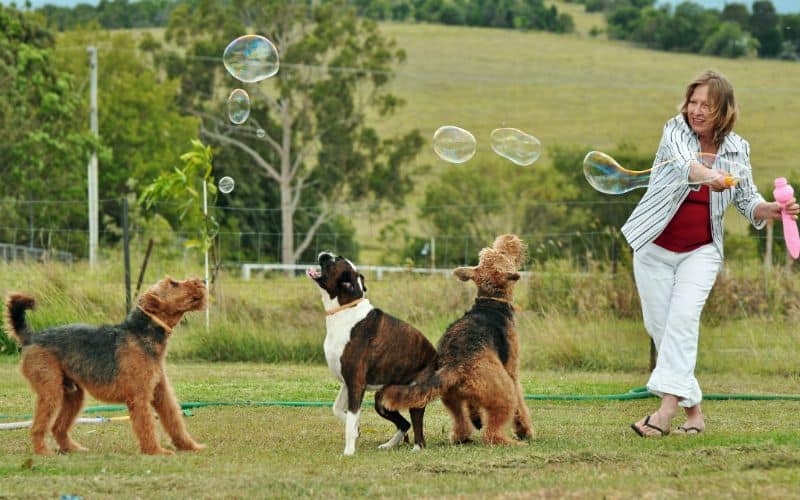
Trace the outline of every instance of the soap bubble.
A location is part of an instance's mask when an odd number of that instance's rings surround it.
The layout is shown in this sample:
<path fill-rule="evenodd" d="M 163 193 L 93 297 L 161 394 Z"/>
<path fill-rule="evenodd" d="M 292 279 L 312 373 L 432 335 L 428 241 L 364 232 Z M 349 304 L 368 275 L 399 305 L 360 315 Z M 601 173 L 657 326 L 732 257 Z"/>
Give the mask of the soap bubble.
<path fill-rule="evenodd" d="M 225 176 L 220 179 L 218 183 L 218 187 L 219 191 L 225 194 L 232 192 L 235 186 L 235 182 L 233 178 L 228 176 Z"/>
<path fill-rule="evenodd" d="M 535 137 L 514 128 L 498 128 L 491 132 L 491 147 L 495 153 L 514 162 L 515 164 L 523 166 L 531 165 L 540 157 L 542 148 L 541 142 Z"/>
<path fill-rule="evenodd" d="M 228 99 L 228 110 L 229 118 L 231 122 L 238 125 L 244 123 L 250 115 L 250 101 L 248 93 L 245 90 L 236 88 L 232 91 Z"/>
<path fill-rule="evenodd" d="M 266 133 L 264 129 L 260 128 L 258 128 L 256 132 L 256 134 L 258 138 L 262 138 L 266 137 Z"/>
<path fill-rule="evenodd" d="M 657 163 L 651 169 L 635 171 L 624 168 L 613 157 L 598 151 L 590 151 L 583 160 L 583 169 L 586 179 L 593 188 L 602 193 L 616 195 L 625 193 L 640 188 L 648 187 L 653 170 L 657 168 L 680 168 L 691 162 L 697 162 L 709 168 L 709 174 L 712 169 L 727 172 L 725 183 L 732 188 L 746 173 L 747 167 L 720 156 L 706 153 L 695 153 L 689 156 L 670 159 Z M 695 182 L 684 181 L 680 184 L 701 184 L 717 177 L 711 174 L 708 179 L 702 179 Z M 668 187 L 664 185 L 655 187 Z"/>
<path fill-rule="evenodd" d="M 446 161 L 457 164 L 466 162 L 473 157 L 476 151 L 476 141 L 474 136 L 468 131 L 455 126 L 441 126 L 435 133 L 433 137 L 433 144 L 434 150 L 439 157 Z"/>
<path fill-rule="evenodd" d="M 275 75 L 279 68 L 279 61 L 277 49 L 270 40 L 258 35 L 244 35 L 232 41 L 225 49 L 223 55 L 223 63 L 228 72 L 234 77 L 243 82 L 252 83 L 260 81 Z"/>

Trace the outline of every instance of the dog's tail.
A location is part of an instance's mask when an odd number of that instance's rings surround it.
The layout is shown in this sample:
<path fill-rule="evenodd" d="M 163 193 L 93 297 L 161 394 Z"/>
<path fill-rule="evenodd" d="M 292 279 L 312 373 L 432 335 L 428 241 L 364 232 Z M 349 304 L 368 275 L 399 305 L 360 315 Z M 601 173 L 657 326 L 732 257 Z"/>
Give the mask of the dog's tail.
<path fill-rule="evenodd" d="M 5 322 L 5 329 L 8 336 L 15 339 L 22 347 L 30 343 L 32 331 L 27 324 L 25 313 L 26 309 L 32 309 L 35 305 L 35 301 L 33 297 L 29 295 L 21 293 L 10 293 L 7 297 L 6 301 Z"/>
<path fill-rule="evenodd" d="M 409 385 L 391 385 L 384 388 L 382 392 L 382 403 L 387 409 L 396 411 L 411 408 L 423 408 L 437 397 L 445 390 L 455 384 L 459 380 L 453 370 L 445 367 L 435 371 L 433 370 L 422 376 L 420 380 Z"/>

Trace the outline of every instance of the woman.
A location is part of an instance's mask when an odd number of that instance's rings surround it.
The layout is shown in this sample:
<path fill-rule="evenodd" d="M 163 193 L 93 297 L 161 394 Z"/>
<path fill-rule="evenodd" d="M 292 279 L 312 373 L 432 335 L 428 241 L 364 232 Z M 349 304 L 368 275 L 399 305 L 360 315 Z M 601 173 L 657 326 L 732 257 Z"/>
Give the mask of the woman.
<path fill-rule="evenodd" d="M 623 227 L 622 232 L 634 251 L 634 275 L 642 306 L 645 328 L 653 340 L 658 353 L 656 365 L 647 384 L 648 391 L 661 397 L 660 409 L 630 425 L 641 437 L 659 437 L 668 433 L 679 406 L 685 408 L 686 420 L 678 431 L 693 434 L 706 430 L 701 407 L 702 393 L 694 374 L 697 355 L 701 312 L 723 262 L 723 214 L 730 203 L 759 230 L 768 220 L 781 218 L 781 206 L 775 202 L 766 202 L 755 187 L 750 166 L 748 142 L 732 131 L 737 115 L 737 108 L 731 83 L 721 74 L 710 70 L 702 73 L 687 86 L 680 113 L 666 123 L 655 160 L 649 187 Z M 800 208 L 793 197 L 785 208 L 796 220 Z M 700 158 L 713 158 L 725 159 L 708 166 L 696 160 Z M 725 172 L 726 165 L 736 165 L 736 172 Z M 729 182 L 733 174 L 737 183 Z"/>

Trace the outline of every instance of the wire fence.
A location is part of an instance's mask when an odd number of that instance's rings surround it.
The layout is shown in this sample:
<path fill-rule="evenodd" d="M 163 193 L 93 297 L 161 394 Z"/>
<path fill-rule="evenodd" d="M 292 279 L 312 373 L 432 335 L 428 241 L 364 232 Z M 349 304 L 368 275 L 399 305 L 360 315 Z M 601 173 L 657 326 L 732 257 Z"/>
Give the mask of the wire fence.
<path fill-rule="evenodd" d="M 358 261 L 361 265 L 448 269 L 455 265 L 474 264 L 480 250 L 491 243 L 493 235 L 514 229 L 483 230 L 484 234 L 443 234 L 423 229 L 407 230 L 402 235 L 388 236 L 384 233 L 385 223 L 376 221 L 373 207 L 349 205 L 341 208 L 339 214 L 350 221 L 355 231 L 320 230 L 310 236 L 307 248 L 296 262 L 314 262 L 321 251 L 332 251 Z M 34 201 L 0 200 L 0 260 L 37 260 L 80 261 L 88 256 L 89 232 L 85 201 L 42 200 Z M 280 210 L 213 206 L 208 211 L 220 224 L 213 251 L 220 267 L 240 270 L 245 264 L 271 264 L 283 262 L 281 251 Z M 198 239 L 199 231 L 182 229 L 179 223 L 168 224 L 165 220 L 144 216 L 134 207 L 134 215 L 127 213 L 127 204 L 121 199 L 107 199 L 100 202 L 103 219 L 99 233 L 100 250 L 119 251 L 127 238 L 130 256 L 143 256 L 152 244 L 157 255 L 171 258 L 190 257 L 186 242 Z M 557 225 L 544 222 L 533 232 L 517 232 L 527 244 L 531 266 L 555 259 L 570 259 L 578 270 L 591 264 L 602 263 L 614 268 L 629 256 L 629 249 L 616 227 L 582 231 L 559 231 Z M 739 234 L 734 240 L 726 239 L 726 254 L 762 259 L 767 235 L 763 232 Z M 559 202 L 569 209 L 582 208 L 590 211 L 621 210 L 617 203 L 593 202 Z M 298 230 L 293 236 L 295 249 L 309 236 Z"/>

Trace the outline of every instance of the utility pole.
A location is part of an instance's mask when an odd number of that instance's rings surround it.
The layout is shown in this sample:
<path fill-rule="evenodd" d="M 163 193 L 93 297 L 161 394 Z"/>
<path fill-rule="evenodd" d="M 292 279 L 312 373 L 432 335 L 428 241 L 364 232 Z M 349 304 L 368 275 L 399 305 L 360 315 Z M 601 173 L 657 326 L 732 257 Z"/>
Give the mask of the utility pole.
<path fill-rule="evenodd" d="M 89 258 L 90 268 L 94 270 L 97 259 L 98 237 L 98 166 L 97 153 L 95 149 L 92 153 L 88 166 L 88 196 L 89 240 Z M 90 128 L 95 137 L 99 137 L 98 120 L 97 91 L 97 51 L 96 47 L 90 46 L 86 48 L 89 55 L 90 77 Z"/>

